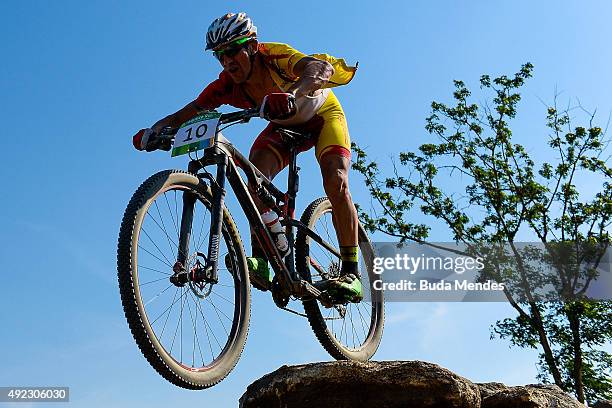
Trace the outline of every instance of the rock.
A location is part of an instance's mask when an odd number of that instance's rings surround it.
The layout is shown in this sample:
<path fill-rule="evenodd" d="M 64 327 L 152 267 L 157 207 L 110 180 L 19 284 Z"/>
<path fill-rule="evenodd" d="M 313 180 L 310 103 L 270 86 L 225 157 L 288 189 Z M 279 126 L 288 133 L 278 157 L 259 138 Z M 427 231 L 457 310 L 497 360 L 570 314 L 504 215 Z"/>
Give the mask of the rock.
<path fill-rule="evenodd" d="M 478 383 L 476 384 L 480 390 L 481 400 L 500 391 L 509 389 L 508 387 L 502 383 L 494 382 L 488 383 Z"/>
<path fill-rule="evenodd" d="M 482 408 L 585 408 L 585 406 L 561 390 L 558 386 L 541 384 L 510 387 L 499 387 L 496 391 L 488 385 L 498 383 L 488 383 L 479 385 L 482 395 Z"/>
<path fill-rule="evenodd" d="M 612 408 L 612 400 L 603 400 L 595 403 L 592 407 L 593 408 Z"/>
<path fill-rule="evenodd" d="M 270 408 L 331 407 L 338 408 L 349 407 L 353 408 L 362 407 L 389 408 L 396 407 L 443 408 L 461 407 L 466 408 L 480 408 L 480 392 L 475 384 L 435 364 L 417 361 L 394 361 L 361 363 L 346 361 L 317 363 L 295 366 L 284 366 L 252 383 L 240 399 L 240 408 Z"/>

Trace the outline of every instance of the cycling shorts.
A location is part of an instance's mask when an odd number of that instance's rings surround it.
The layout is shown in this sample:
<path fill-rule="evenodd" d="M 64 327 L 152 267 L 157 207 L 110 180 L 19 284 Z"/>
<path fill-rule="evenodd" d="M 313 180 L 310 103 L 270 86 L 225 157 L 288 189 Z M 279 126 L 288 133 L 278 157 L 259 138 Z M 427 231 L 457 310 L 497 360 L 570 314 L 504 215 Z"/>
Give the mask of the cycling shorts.
<path fill-rule="evenodd" d="M 302 152 L 315 147 L 315 156 L 320 163 L 322 157 L 328 154 L 335 154 L 343 156 L 350 160 L 350 138 L 344 112 L 338 100 L 331 91 L 325 102 L 312 118 L 303 124 L 287 126 L 283 126 L 270 122 L 256 139 L 251 148 L 251 153 L 258 150 L 271 150 L 277 158 L 281 169 L 288 165 L 290 157 L 289 147 L 277 130 L 279 128 L 285 128 L 304 133 L 310 133 L 313 137 L 298 147 L 298 152 Z"/>

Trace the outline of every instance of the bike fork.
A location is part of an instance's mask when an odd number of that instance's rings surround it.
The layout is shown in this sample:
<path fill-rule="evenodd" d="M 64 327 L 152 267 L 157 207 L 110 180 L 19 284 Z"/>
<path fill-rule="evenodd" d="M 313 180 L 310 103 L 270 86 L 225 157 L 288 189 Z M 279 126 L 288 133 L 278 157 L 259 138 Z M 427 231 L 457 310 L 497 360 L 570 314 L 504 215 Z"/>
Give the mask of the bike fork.
<path fill-rule="evenodd" d="M 217 164 L 217 174 L 215 179 L 211 186 L 212 191 L 211 214 L 211 222 L 209 234 L 209 240 L 207 261 L 204 269 L 200 268 L 195 268 L 192 270 L 186 270 L 187 266 L 189 253 L 189 245 L 193 219 L 194 208 L 197 197 L 193 192 L 187 191 L 183 194 L 183 203 L 177 260 L 173 268 L 175 274 L 170 278 L 171 282 L 178 286 L 182 286 L 189 281 L 194 281 L 198 282 L 202 280 L 213 283 L 218 283 L 218 263 L 219 247 L 222 231 L 224 197 L 225 195 L 225 181 L 227 162 L 227 158 L 223 157 L 221 162 Z"/>
<path fill-rule="evenodd" d="M 218 267 L 219 245 L 222 233 L 223 211 L 224 199 L 226 191 L 225 188 L 225 183 L 227 164 L 227 156 L 222 156 L 221 162 L 217 164 L 216 182 L 211 186 L 213 194 L 211 213 L 211 218 L 210 235 L 208 250 L 208 256 L 206 268 L 208 277 L 215 284 L 218 280 Z"/>
<path fill-rule="evenodd" d="M 186 191 L 183 195 L 183 206 L 182 211 L 177 260 L 178 269 L 186 265 L 189 254 L 189 245 L 192 225 L 194 208 L 196 199 L 196 195 L 190 191 Z M 181 272 L 175 270 L 176 273 Z"/>
<path fill-rule="evenodd" d="M 182 198 L 183 204 L 180 226 L 180 232 L 179 236 L 177 260 L 172 268 L 174 273 L 170 278 L 170 282 L 177 286 L 182 287 L 188 280 L 189 271 L 186 269 L 187 267 L 189 252 L 189 246 L 195 203 L 197 197 L 192 191 L 185 191 Z"/>

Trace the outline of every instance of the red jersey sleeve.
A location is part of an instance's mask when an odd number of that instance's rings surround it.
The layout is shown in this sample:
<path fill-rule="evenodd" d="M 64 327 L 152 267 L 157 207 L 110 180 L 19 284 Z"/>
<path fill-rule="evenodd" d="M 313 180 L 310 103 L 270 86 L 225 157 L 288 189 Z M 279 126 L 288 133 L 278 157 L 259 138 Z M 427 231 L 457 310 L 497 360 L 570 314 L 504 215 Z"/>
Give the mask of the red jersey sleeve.
<path fill-rule="evenodd" d="M 222 105 L 227 104 L 243 109 L 253 107 L 254 105 L 244 93 L 240 87 L 235 85 L 227 73 L 221 72 L 218 79 L 209 84 L 193 102 L 200 108 L 204 110 L 208 110 L 215 109 Z"/>

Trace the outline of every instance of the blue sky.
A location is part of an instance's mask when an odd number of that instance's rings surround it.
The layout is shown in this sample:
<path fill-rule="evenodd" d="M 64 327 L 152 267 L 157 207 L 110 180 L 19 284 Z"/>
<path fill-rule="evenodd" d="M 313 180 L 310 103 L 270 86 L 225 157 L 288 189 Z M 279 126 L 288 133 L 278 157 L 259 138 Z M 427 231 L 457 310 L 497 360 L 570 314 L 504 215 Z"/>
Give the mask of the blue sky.
<path fill-rule="evenodd" d="M 197 392 L 178 389 L 158 376 L 138 351 L 123 316 L 116 279 L 116 243 L 121 217 L 131 194 L 146 177 L 163 168 L 186 168 L 186 159 L 171 159 L 167 153 L 138 153 L 131 147 L 131 135 L 192 100 L 220 69 L 216 60 L 202 51 L 205 30 L 212 19 L 230 10 L 244 10 L 254 18 L 263 41 L 286 42 L 306 53 L 325 52 L 361 64 L 353 83 L 336 91 L 346 112 L 352 137 L 382 164 L 400 150 L 413 149 L 430 138 L 423 128 L 431 100 L 449 101 L 453 79 L 463 79 L 476 91 L 480 74 L 512 74 L 527 60 L 535 65 L 534 78 L 528 81 L 514 126 L 514 136 L 541 160 L 547 160 L 544 101 L 551 102 L 557 89 L 561 102 L 576 104 L 576 97 L 588 109 L 597 109 L 603 126 L 612 110 L 610 68 L 611 7 L 607 1 L 516 1 L 312 2 L 289 6 L 285 1 L 237 2 L 6 1 L 0 5 L 3 62 L 0 67 L 0 115 L 4 129 L 4 153 L 0 172 L 6 188 L 0 206 L 0 260 L 4 277 L 0 290 L 1 358 L 0 385 L 70 385 L 73 406 L 165 406 L 170 402 L 233 406 L 250 382 L 282 365 L 329 360 L 304 320 L 276 309 L 267 295 L 254 291 L 250 335 L 242 358 L 228 378 L 214 388 Z M 424 304 L 394 303 L 387 306 L 387 326 L 376 359 L 417 359 L 435 362 L 475 381 L 500 381 L 517 385 L 535 381 L 535 352 L 510 348 L 505 341 L 489 340 L 489 325 L 513 312 L 504 304 Z M 323 191 L 313 154 L 301 155 L 302 183 L 298 206 L 302 209 Z M 230 130 L 225 135 L 245 152 L 265 123 L 253 120 L 251 124 Z M 355 201 L 367 203 L 367 194 L 359 177 L 353 176 L 352 191 Z M 248 227 L 233 201 L 229 205 L 243 232 Z M 441 228 L 433 228 L 432 239 L 449 239 Z M 595 190 L 597 184 L 584 180 L 585 191 Z M 475 91 L 475 101 L 485 99 Z"/>

